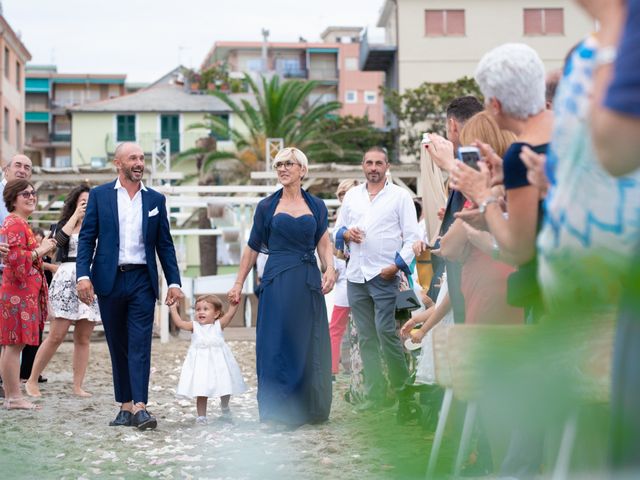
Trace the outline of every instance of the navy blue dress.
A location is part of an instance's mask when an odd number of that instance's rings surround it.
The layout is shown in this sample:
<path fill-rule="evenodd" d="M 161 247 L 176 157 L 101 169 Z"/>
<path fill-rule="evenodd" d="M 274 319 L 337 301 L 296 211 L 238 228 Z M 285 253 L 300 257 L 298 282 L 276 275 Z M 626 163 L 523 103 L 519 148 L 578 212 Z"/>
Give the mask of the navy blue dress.
<path fill-rule="evenodd" d="M 315 253 L 317 243 L 327 227 L 327 213 L 323 201 L 303 192 L 304 196 L 313 214 L 294 217 L 285 213 L 273 214 L 281 195 L 279 191 L 258 204 L 249 244 L 250 248 L 269 254 L 260 286 L 256 340 L 259 412 L 261 421 L 277 421 L 293 426 L 326 421 L 329 416 L 332 394 L 331 369 L 331 354 L 326 307 L 321 285 L 321 274 L 318 268 Z"/>

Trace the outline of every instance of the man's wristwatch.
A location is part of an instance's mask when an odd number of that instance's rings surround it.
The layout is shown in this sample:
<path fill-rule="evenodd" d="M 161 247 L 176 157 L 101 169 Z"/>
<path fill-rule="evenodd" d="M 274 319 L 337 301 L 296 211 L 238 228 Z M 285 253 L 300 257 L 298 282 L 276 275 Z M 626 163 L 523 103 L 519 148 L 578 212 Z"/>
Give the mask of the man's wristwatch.
<path fill-rule="evenodd" d="M 498 200 L 495 196 L 491 195 L 490 194 L 479 206 L 479 211 L 482 215 L 483 214 L 485 213 L 488 205 L 492 203 L 496 203 L 499 201 Z"/>

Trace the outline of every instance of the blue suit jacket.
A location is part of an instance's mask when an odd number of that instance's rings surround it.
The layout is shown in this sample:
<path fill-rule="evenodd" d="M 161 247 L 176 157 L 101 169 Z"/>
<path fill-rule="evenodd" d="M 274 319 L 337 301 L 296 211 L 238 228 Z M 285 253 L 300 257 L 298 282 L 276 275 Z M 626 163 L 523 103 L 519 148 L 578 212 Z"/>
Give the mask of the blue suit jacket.
<path fill-rule="evenodd" d="M 85 215 L 80 233 L 76 261 L 76 277 L 90 276 L 96 295 L 107 295 L 112 291 L 117 273 L 120 237 L 117 197 L 115 181 L 93 188 L 90 192 Z M 159 298 L 158 273 L 156 259 L 157 253 L 168 284 L 176 284 L 181 285 L 179 272 L 167 214 L 165 196 L 147 187 L 147 191 L 141 189 L 142 201 L 142 226 L 148 272 L 156 297 Z M 158 213 L 150 217 L 148 212 L 153 212 L 156 208 Z"/>

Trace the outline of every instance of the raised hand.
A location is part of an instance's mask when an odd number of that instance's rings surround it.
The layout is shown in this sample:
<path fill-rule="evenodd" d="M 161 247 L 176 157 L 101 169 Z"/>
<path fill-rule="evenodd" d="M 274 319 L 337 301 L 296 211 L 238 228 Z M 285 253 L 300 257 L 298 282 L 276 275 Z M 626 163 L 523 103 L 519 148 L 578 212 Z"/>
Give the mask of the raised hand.
<path fill-rule="evenodd" d="M 431 143 L 424 144 L 424 146 L 427 150 L 431 158 L 440 169 L 449 172 L 455 167 L 455 160 L 453 143 L 438 134 L 430 133 L 429 136 Z"/>

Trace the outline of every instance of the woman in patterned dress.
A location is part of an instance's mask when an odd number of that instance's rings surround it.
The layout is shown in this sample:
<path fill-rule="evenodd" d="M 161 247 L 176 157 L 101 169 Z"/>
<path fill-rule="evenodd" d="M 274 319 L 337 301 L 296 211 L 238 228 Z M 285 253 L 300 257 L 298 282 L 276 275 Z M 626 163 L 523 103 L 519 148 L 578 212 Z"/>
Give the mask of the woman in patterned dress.
<path fill-rule="evenodd" d="M 60 220 L 56 228 L 55 238 L 59 248 L 55 259 L 60 265 L 51 283 L 49 300 L 54 314 L 49 334 L 40 347 L 36 356 L 30 377 L 25 386 L 25 390 L 29 395 L 39 397 L 41 395 L 38 385 L 38 378 L 49 362 L 66 336 L 70 326 L 74 324 L 74 347 L 72 364 L 73 372 L 73 394 L 80 397 L 92 396 L 82 388 L 89 358 L 90 340 L 95 324 L 101 320 L 98 305 L 96 299 L 90 306 L 79 301 L 76 291 L 76 269 L 75 260 L 78 238 L 88 198 L 90 187 L 86 184 L 82 184 L 70 192 L 63 207 Z"/>
<path fill-rule="evenodd" d="M 0 290 L 0 343 L 3 347 L 0 359 L 0 371 L 3 381 L 5 393 L 4 408 L 9 409 L 36 409 L 37 406 L 26 400 L 22 395 L 19 376 L 21 352 L 25 345 L 39 345 L 39 333 L 48 315 L 47 296 L 47 287 L 42 267 L 42 257 L 56 246 L 55 239 L 45 238 L 39 247 L 27 221 L 37 206 L 37 195 L 32 184 L 23 178 L 7 182 L 3 194 L 3 199 L 10 214 L 6 218 L 0 232 L 6 235 L 9 246 L 9 252 L 4 261 L 3 281 Z"/>

